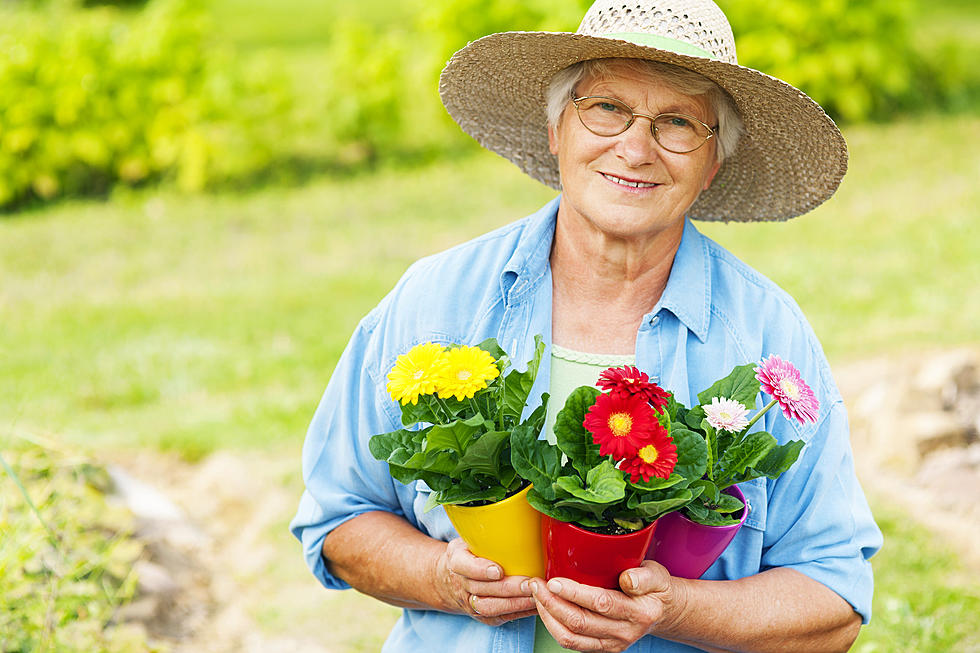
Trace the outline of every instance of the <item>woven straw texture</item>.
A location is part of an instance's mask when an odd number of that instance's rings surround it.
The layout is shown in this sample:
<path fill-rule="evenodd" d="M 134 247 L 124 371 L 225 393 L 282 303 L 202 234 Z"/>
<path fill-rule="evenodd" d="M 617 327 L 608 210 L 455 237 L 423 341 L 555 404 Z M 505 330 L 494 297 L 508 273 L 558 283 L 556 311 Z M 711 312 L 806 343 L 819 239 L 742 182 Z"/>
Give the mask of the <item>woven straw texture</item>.
<path fill-rule="evenodd" d="M 729 23 L 721 11 L 711 0 L 599 0 L 589 9 L 577 33 L 511 32 L 490 35 L 473 42 L 455 54 L 444 69 L 439 83 L 443 104 L 462 129 L 488 149 L 512 161 L 527 174 L 555 189 L 561 188 L 556 158 L 549 152 L 547 134 L 546 91 L 553 74 L 578 61 L 603 58 L 636 58 L 671 63 L 697 72 L 718 84 L 733 98 L 746 128 L 734 153 L 726 159 L 709 190 L 703 192 L 688 212 L 690 218 L 711 221 L 747 221 L 784 220 L 806 213 L 829 198 L 836 191 L 847 169 L 847 148 L 841 133 L 819 105 L 793 86 L 758 71 L 737 65 L 734 41 Z M 690 56 L 603 36 L 621 33 L 643 33 L 683 41 L 710 53 L 714 58 Z"/>

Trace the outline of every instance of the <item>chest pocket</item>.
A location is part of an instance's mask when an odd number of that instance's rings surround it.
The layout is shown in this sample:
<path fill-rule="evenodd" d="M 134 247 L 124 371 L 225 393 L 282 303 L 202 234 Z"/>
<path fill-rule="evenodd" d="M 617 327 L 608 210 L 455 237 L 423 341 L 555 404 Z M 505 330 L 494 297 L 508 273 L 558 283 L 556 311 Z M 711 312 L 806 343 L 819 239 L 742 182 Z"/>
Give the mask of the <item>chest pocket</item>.
<path fill-rule="evenodd" d="M 743 526 L 760 531 L 765 531 L 768 499 L 767 480 L 765 477 L 752 480 L 738 485 L 741 490 L 749 507 L 749 514 Z"/>

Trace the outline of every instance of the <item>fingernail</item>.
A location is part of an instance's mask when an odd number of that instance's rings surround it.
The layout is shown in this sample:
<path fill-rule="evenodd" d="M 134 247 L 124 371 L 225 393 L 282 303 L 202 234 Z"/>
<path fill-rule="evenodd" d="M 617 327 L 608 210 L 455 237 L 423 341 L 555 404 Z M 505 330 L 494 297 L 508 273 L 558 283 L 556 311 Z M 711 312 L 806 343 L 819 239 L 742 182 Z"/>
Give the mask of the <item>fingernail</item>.
<path fill-rule="evenodd" d="M 502 577 L 502 573 L 499 567 L 492 566 L 488 568 L 488 576 L 493 580 L 498 580 Z"/>
<path fill-rule="evenodd" d="M 530 584 L 530 590 L 532 595 L 536 595 L 538 590 L 538 586 L 537 582 L 532 581 Z"/>
<path fill-rule="evenodd" d="M 527 580 L 523 580 L 520 586 L 521 591 L 526 593 L 529 589 L 529 581 Z"/>
<path fill-rule="evenodd" d="M 553 579 L 553 580 L 548 581 L 548 587 L 550 591 L 554 593 L 559 593 L 562 589 L 562 584 L 558 581 Z"/>
<path fill-rule="evenodd" d="M 632 590 L 636 590 L 638 586 L 636 576 L 632 573 L 627 573 L 628 580 L 629 584 L 629 588 Z"/>

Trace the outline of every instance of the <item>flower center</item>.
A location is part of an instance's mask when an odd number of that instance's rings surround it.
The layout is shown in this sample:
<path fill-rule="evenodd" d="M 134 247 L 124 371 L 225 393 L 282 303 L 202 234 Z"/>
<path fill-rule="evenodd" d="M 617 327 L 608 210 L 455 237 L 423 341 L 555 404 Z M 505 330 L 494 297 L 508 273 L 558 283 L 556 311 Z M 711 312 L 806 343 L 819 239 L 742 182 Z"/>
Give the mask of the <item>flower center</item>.
<path fill-rule="evenodd" d="M 421 379 L 424 374 L 424 370 L 422 369 L 417 369 L 412 375 L 413 380 L 417 380 Z"/>
<path fill-rule="evenodd" d="M 638 455 L 642 460 L 648 464 L 652 464 L 658 459 L 659 455 L 657 448 L 653 445 L 648 445 L 639 449 Z"/>
<path fill-rule="evenodd" d="M 732 414 L 726 411 L 722 411 L 718 414 L 722 420 L 730 421 L 732 418 Z"/>
<path fill-rule="evenodd" d="M 456 376 L 458 380 L 462 381 L 466 381 L 472 376 L 472 372 L 469 370 L 459 370 Z"/>
<path fill-rule="evenodd" d="M 799 387 L 791 379 L 784 379 L 780 381 L 780 388 L 787 397 L 792 400 L 799 400 L 801 395 Z"/>
<path fill-rule="evenodd" d="M 630 432 L 632 424 L 632 418 L 629 413 L 621 412 L 611 414 L 608 420 L 608 425 L 613 435 L 617 437 L 622 437 L 628 435 Z"/>

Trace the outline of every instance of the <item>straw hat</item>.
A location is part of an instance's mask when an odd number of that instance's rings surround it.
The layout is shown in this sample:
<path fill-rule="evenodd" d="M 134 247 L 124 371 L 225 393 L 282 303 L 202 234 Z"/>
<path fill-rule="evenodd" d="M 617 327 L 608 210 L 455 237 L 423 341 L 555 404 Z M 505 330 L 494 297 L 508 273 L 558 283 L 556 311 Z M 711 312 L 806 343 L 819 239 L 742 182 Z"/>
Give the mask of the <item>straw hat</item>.
<path fill-rule="evenodd" d="M 711 0 L 597 0 L 589 9 L 576 33 L 536 32 L 508 32 L 489 35 L 467 45 L 453 56 L 441 74 L 440 93 L 445 107 L 460 127 L 486 148 L 510 160 L 530 176 L 556 189 L 560 187 L 557 159 L 548 151 L 546 94 L 552 75 L 575 62 L 603 58 L 637 58 L 679 65 L 714 81 L 732 97 L 746 127 L 735 152 L 724 161 L 712 185 L 698 197 L 687 216 L 703 220 L 742 221 L 783 220 L 805 213 L 828 199 L 838 187 L 847 169 L 847 147 L 839 130 L 819 105 L 793 86 L 763 73 L 737 64 L 733 33 L 726 17 Z"/>

